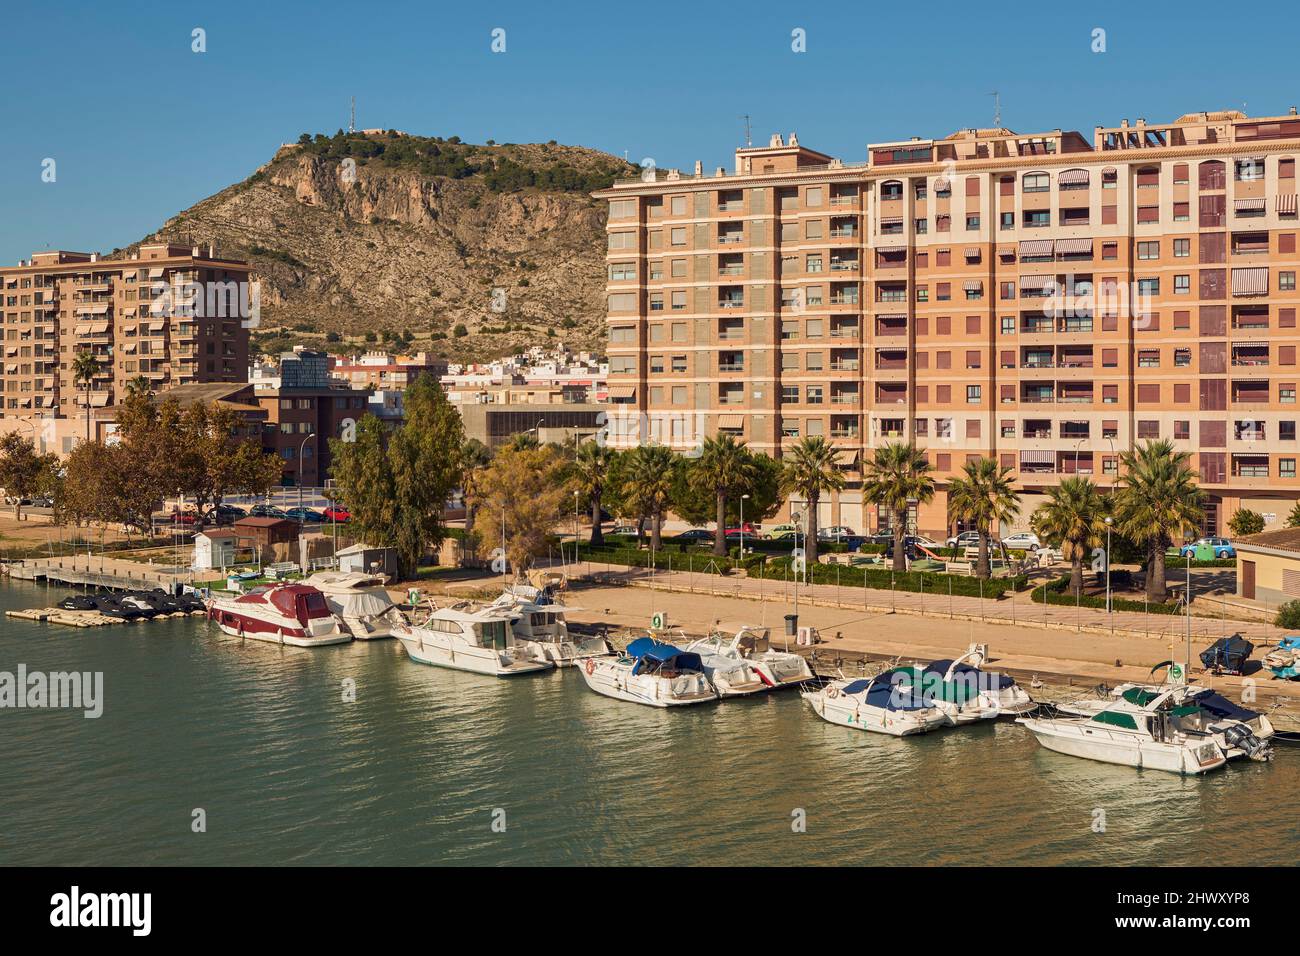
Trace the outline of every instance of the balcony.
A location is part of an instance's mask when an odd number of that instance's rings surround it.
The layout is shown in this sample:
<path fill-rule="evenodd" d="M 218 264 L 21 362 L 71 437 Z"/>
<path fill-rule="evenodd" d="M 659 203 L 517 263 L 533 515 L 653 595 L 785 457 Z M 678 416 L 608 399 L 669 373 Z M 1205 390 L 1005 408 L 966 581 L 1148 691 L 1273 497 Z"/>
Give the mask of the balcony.
<path fill-rule="evenodd" d="M 1269 347 L 1266 343 L 1261 345 L 1233 346 L 1231 364 L 1237 367 L 1267 367 L 1269 363 Z"/>
<path fill-rule="evenodd" d="M 833 338 L 837 338 L 856 339 L 860 337 L 860 325 L 856 322 L 849 322 L 851 323 L 832 324 L 829 334 Z"/>
<path fill-rule="evenodd" d="M 723 309 L 744 309 L 744 303 L 743 297 L 726 297 L 718 300 L 718 308 Z"/>
<path fill-rule="evenodd" d="M 720 362 L 717 369 L 721 373 L 725 373 L 744 372 L 745 368 L 743 361 L 735 362 Z"/>
<path fill-rule="evenodd" d="M 857 359 L 845 359 L 843 360 L 832 360 L 830 367 L 831 371 L 836 372 L 859 372 L 860 364 Z"/>

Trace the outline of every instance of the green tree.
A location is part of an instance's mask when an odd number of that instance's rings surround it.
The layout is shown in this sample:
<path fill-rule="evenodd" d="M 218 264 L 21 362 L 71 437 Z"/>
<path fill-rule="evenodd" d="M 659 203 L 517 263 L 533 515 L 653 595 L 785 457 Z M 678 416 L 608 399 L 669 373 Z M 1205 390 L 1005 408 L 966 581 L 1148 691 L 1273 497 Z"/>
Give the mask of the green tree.
<path fill-rule="evenodd" d="M 1165 553 L 1176 537 L 1199 528 L 1203 516 L 1204 494 L 1196 484 L 1197 474 L 1189 466 L 1190 454 L 1175 450 L 1171 440 L 1148 441 L 1120 455 L 1124 472 L 1115 502 L 1116 524 L 1122 534 L 1147 550 L 1146 592 L 1148 600 L 1163 604 L 1167 595 L 1165 575 Z"/>
<path fill-rule="evenodd" d="M 993 523 L 997 523 L 1000 528 L 1014 520 L 1020 511 L 1020 496 L 1014 489 L 1011 469 L 1002 467 L 990 457 L 981 457 L 965 464 L 961 475 L 950 481 L 948 491 L 948 509 L 951 520 L 961 520 L 978 533 L 979 541 L 976 575 L 984 579 L 990 578 L 989 541 Z"/>
<path fill-rule="evenodd" d="M 866 499 L 889 510 L 894 541 L 893 570 L 906 571 L 905 537 L 908 511 L 912 503 L 927 503 L 933 500 L 935 489 L 928 458 L 911 443 L 893 442 L 877 448 L 864 473 L 863 491 Z"/>
<path fill-rule="evenodd" d="M 1070 591 L 1077 595 L 1081 593 L 1083 585 L 1083 561 L 1092 548 L 1099 547 L 1106 534 L 1105 519 L 1109 504 L 1091 480 L 1073 475 L 1064 479 L 1059 485 L 1048 489 L 1048 498 L 1031 516 L 1031 528 L 1050 546 L 1060 548 L 1064 557 L 1071 562 Z"/>
<path fill-rule="evenodd" d="M 1241 508 L 1234 513 L 1228 523 L 1229 530 L 1236 538 L 1261 533 L 1265 527 L 1264 517 L 1259 513 L 1249 509 Z"/>
<path fill-rule="evenodd" d="M 756 476 L 748 449 L 729 435 L 705 437 L 699 458 L 692 460 L 685 470 L 688 482 L 696 489 L 711 496 L 714 500 L 716 529 L 712 554 L 721 557 L 727 554 L 726 532 L 729 499 L 747 493 Z"/>
<path fill-rule="evenodd" d="M 91 415 L 90 392 L 95 379 L 101 372 L 101 367 L 98 359 L 90 352 L 83 351 L 76 354 L 72 366 L 72 376 L 74 383 L 83 389 L 83 396 L 86 413 L 86 442 L 91 441 Z"/>
<path fill-rule="evenodd" d="M 1295 528 L 1300 527 L 1300 500 L 1298 500 L 1290 511 L 1286 520 L 1286 527 L 1291 528 Z"/>
<path fill-rule="evenodd" d="M 618 453 L 598 441 L 592 440 L 579 446 L 573 465 L 573 474 L 576 490 L 589 503 L 592 525 L 589 542 L 593 545 L 603 544 L 603 531 L 601 521 L 602 504 L 609 478 L 610 470 Z"/>
<path fill-rule="evenodd" d="M 58 467 L 58 457 L 52 453 L 38 454 L 33 440 L 18 432 L 9 432 L 0 438 L 0 486 L 6 494 L 14 499 L 15 519 L 21 516 L 21 500 L 51 491 Z"/>
<path fill-rule="evenodd" d="M 671 503 L 681 460 L 669 449 L 661 445 L 641 445 L 626 453 L 625 469 L 623 475 L 622 495 L 630 510 L 643 522 L 649 522 L 651 530 L 651 548 L 656 550 L 660 549 L 662 520 Z"/>

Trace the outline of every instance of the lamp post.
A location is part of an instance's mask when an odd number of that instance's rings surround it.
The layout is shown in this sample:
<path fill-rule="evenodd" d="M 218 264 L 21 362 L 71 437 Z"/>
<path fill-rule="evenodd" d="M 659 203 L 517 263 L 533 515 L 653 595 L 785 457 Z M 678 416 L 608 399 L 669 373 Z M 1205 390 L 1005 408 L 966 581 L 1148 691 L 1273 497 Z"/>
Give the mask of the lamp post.
<path fill-rule="evenodd" d="M 1105 519 L 1107 534 L 1107 541 L 1105 557 L 1106 565 L 1106 609 L 1108 614 L 1112 612 L 1111 595 L 1111 576 L 1110 572 L 1111 530 L 1113 523 L 1113 518 L 1108 515 Z"/>
<path fill-rule="evenodd" d="M 1079 473 L 1079 459 L 1081 447 L 1086 443 L 1086 439 L 1079 439 L 1075 445 L 1074 464 L 1075 462 L 1075 476 L 1077 477 Z"/>
<path fill-rule="evenodd" d="M 740 521 L 739 526 L 740 554 L 742 561 L 744 556 L 744 501 L 750 498 L 750 494 L 742 494 L 740 501 Z"/>
<path fill-rule="evenodd" d="M 303 494 L 304 464 L 304 458 L 305 446 L 314 436 L 314 434 L 307 434 L 300 445 L 298 459 L 298 499 L 299 517 L 300 525 L 302 522 Z"/>
<path fill-rule="evenodd" d="M 580 533 L 580 521 L 579 517 L 580 497 L 580 493 L 576 488 L 574 492 L 575 504 L 575 543 L 574 556 L 575 574 L 578 560 L 578 553 Z"/>
<path fill-rule="evenodd" d="M 1192 598 L 1190 573 L 1192 557 L 1194 549 L 1189 546 L 1186 550 L 1185 616 L 1186 624 L 1186 647 L 1184 677 L 1184 681 L 1188 681 L 1190 674 L 1191 640 L 1191 627 L 1190 604 Z M 1188 532 L 1185 536 L 1186 544 L 1190 545 L 1194 540 Z"/>

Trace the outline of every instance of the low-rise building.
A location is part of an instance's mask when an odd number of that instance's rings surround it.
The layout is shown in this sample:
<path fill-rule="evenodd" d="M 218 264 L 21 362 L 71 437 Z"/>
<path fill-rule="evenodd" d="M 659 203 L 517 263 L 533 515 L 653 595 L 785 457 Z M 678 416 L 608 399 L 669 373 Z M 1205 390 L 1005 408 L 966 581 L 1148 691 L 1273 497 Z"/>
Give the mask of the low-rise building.
<path fill-rule="evenodd" d="M 1269 603 L 1281 603 L 1300 598 L 1300 528 L 1283 528 L 1232 540 L 1237 554 L 1237 595 L 1242 598 Z"/>

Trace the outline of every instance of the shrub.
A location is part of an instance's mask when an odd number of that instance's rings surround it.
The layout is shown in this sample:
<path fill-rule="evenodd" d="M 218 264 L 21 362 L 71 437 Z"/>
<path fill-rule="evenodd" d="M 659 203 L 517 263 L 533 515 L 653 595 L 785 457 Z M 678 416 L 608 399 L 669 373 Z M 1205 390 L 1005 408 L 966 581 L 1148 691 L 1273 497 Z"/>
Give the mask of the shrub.
<path fill-rule="evenodd" d="M 1243 508 L 1236 511 L 1228 522 L 1229 529 L 1233 535 L 1238 537 L 1256 534 L 1264 530 L 1265 524 L 1263 516 L 1252 510 Z"/>
<path fill-rule="evenodd" d="M 1064 576 L 1054 581 L 1036 587 L 1031 593 L 1031 598 L 1034 602 L 1070 606 L 1076 605 L 1089 608 L 1106 609 L 1105 597 L 1082 595 L 1077 598 L 1071 593 L 1066 593 L 1069 585 L 1069 576 Z M 1173 615 L 1179 613 L 1177 604 L 1148 604 L 1141 601 L 1118 598 L 1112 594 L 1111 606 L 1114 611 L 1148 611 L 1152 613 Z"/>
<path fill-rule="evenodd" d="M 1300 630 L 1300 600 L 1292 600 L 1280 606 L 1274 622 L 1277 626 L 1290 630 Z"/>

